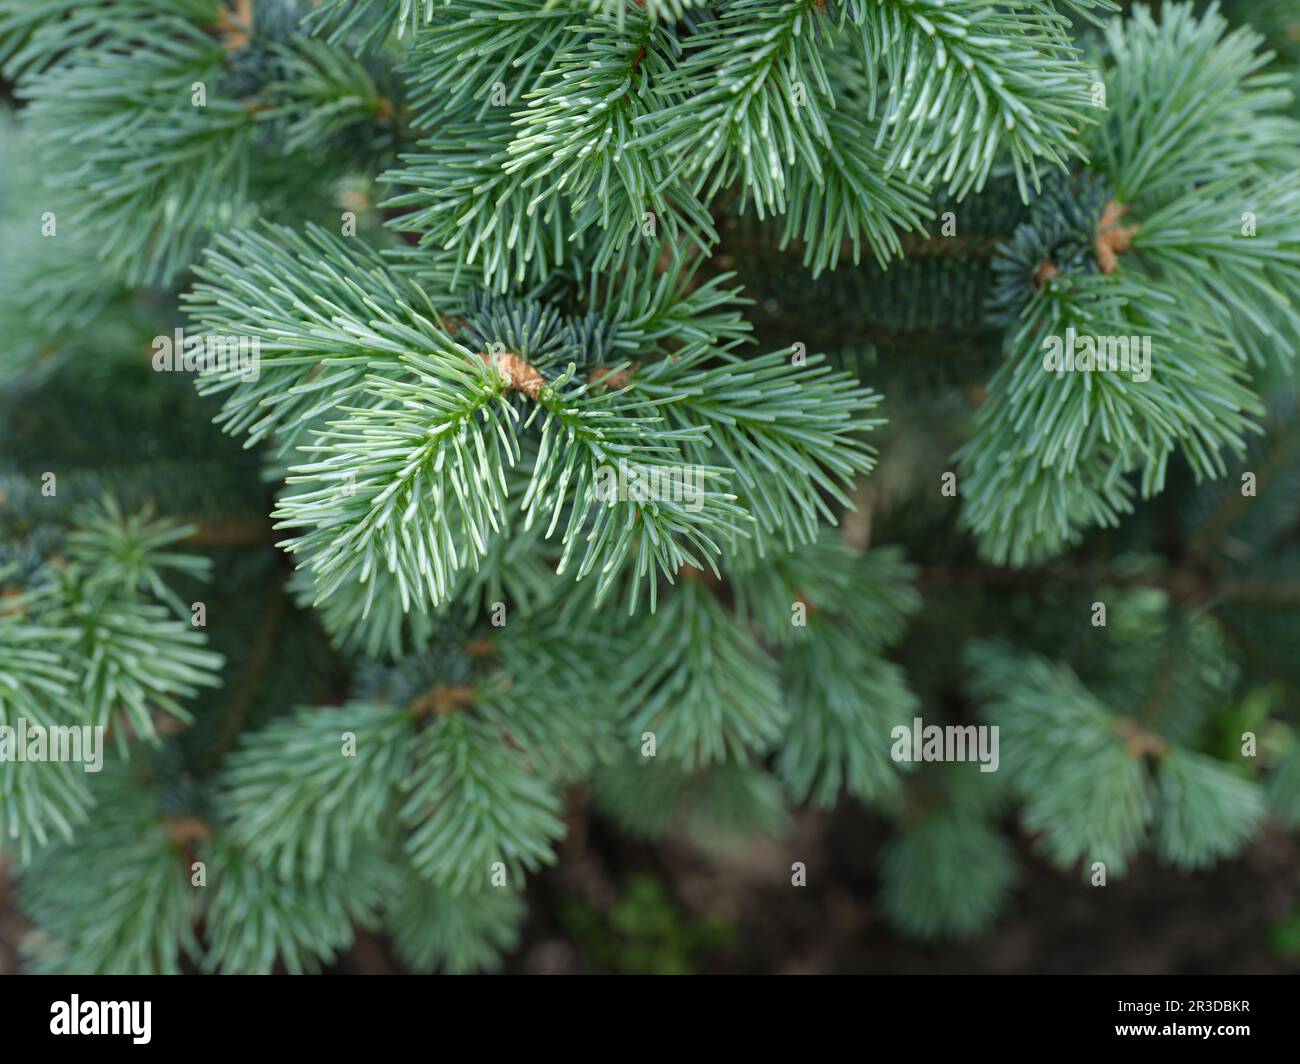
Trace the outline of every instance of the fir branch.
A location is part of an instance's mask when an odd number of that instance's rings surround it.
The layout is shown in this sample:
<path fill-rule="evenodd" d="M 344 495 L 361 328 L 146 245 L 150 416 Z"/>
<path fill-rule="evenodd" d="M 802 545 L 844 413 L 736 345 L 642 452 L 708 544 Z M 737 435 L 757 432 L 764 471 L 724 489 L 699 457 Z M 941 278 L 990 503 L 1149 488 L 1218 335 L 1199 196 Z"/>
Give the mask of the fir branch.
<path fill-rule="evenodd" d="M 25 82 L 26 118 L 50 154 L 47 164 L 58 206 L 67 203 L 63 225 L 93 238 L 115 269 L 133 284 L 169 281 L 191 261 L 212 227 L 244 217 L 255 116 L 240 102 L 219 97 L 218 90 L 224 71 L 225 53 L 204 28 L 166 10 L 143 26 L 120 26 L 121 35 Z M 191 101 L 197 82 L 212 96 L 200 107 Z M 145 47 L 132 34 L 133 27 L 150 41 Z"/>
<path fill-rule="evenodd" d="M 796 799 L 830 808 L 843 788 L 864 803 L 890 804 L 900 796 L 898 768 L 888 755 L 888 739 L 894 725 L 909 724 L 919 705 L 900 670 L 857 643 L 852 636 L 829 625 L 818 625 L 811 637 L 791 648 L 783 663 L 782 685 L 790 710 L 790 722 L 777 761 L 777 771 Z"/>
<path fill-rule="evenodd" d="M 773 5 L 764 0 L 738 0 L 684 41 L 683 55 L 669 78 L 652 90 L 664 99 L 664 106 L 633 121 L 644 130 L 635 142 L 673 161 L 673 173 L 703 176 L 707 195 L 738 178 L 760 211 L 784 212 L 787 202 L 785 170 L 799 164 L 820 178 L 823 145 L 828 142 L 827 116 L 834 103 L 822 56 L 821 36 L 831 29 L 814 0 L 793 0 Z"/>
<path fill-rule="evenodd" d="M 406 875 L 395 900 L 385 912 L 385 926 L 399 955 L 416 972 L 442 971 L 450 975 L 492 970 L 500 965 L 501 955 L 515 948 L 526 907 L 520 895 L 504 889 L 458 894 L 435 887 L 416 875 Z"/>
<path fill-rule="evenodd" d="M 319 882 L 330 863 L 348 864 L 353 849 L 380 836 L 396 801 L 397 788 L 410 770 L 410 720 L 404 713 L 381 707 L 351 705 L 345 707 L 302 711 L 279 719 L 249 739 L 227 762 L 224 802 L 231 825 L 230 836 L 251 863 L 274 870 L 282 879 Z M 347 750 L 350 735 L 356 753 Z"/>
<path fill-rule="evenodd" d="M 820 355 L 799 359 L 782 350 L 757 358 L 730 357 L 702 366 L 703 353 L 697 350 L 637 372 L 630 391 L 673 402 L 666 407 L 671 421 L 683 426 L 704 424 L 709 429 L 707 440 L 686 442 L 685 453 L 736 470 L 734 484 L 742 504 L 754 515 L 765 537 L 782 535 L 787 547 L 815 537 L 819 520 L 835 521 L 834 514 L 818 493 L 824 493 L 844 506 L 851 505 L 845 491 L 855 475 L 869 472 L 874 464 L 874 450 L 862 440 L 862 433 L 883 424 L 883 419 L 867 419 L 880 398 L 847 374 L 833 372 Z"/>
<path fill-rule="evenodd" d="M 79 766 L 64 762 L 19 761 L 20 752 L 8 748 L 18 740 L 20 721 L 41 728 L 72 724 L 57 711 L 70 700 L 77 676 L 65 663 L 74 632 L 29 623 L 24 617 L 41 593 L 5 594 L 0 600 L 0 726 L 16 729 L 13 737 L 0 740 L 5 753 L 0 759 L 0 849 L 15 852 L 21 861 L 28 862 L 35 850 L 48 844 L 57 836 L 70 840 L 77 825 L 84 821 L 93 803 L 86 776 Z"/>
<path fill-rule="evenodd" d="M 354 923 L 366 927 L 378 926 L 380 902 L 392 889 L 395 873 L 389 864 L 369 853 L 355 855 L 350 864 L 333 863 L 327 874 L 311 882 L 265 874 L 225 839 L 216 840 L 206 858 L 214 878 L 205 910 L 205 936 L 209 945 L 202 962 L 206 971 L 233 974 L 268 974 L 281 962 L 290 975 L 316 971 L 322 963 L 330 963 L 353 939 Z"/>
<path fill-rule="evenodd" d="M 198 899 L 189 882 L 189 872 L 162 823 L 152 794 L 121 767 L 106 772 L 96 785 L 97 808 L 95 830 L 84 834 L 76 847 L 49 847 L 37 855 L 25 870 L 19 897 L 35 928 L 23 945 L 31 971 L 47 974 L 179 974 L 182 959 L 196 957 L 199 947 L 193 929 Z M 108 875 L 88 877 L 86 867 L 112 870 Z"/>
<path fill-rule="evenodd" d="M 627 636 L 633 650 L 624 663 L 620 699 L 634 710 L 627 730 L 634 736 L 649 731 L 655 735 L 658 755 L 683 762 L 690 769 L 769 749 L 782 733 L 790 712 L 781 699 L 775 667 L 744 629 L 698 581 L 688 580 L 669 597 L 657 612 L 632 629 Z"/>
<path fill-rule="evenodd" d="M 1252 837 L 1264 812 L 1264 802 L 1261 790 L 1257 785 L 1236 775 L 1212 758 L 1177 749 L 1161 761 L 1159 780 L 1161 810 L 1156 840 L 1158 850 L 1167 861 L 1183 869 L 1208 867 L 1218 859 L 1232 856 Z"/>
<path fill-rule="evenodd" d="M 1092 120 L 1088 76 L 1077 50 L 1063 31 L 1063 17 L 1047 2 L 989 4 L 981 0 L 936 3 L 929 0 L 859 0 L 847 5 L 869 78 L 871 115 L 880 119 L 877 147 L 888 145 L 887 169 L 902 168 L 928 184 L 940 179 L 960 196 L 982 189 L 1000 152 L 1009 153 L 1022 197 L 1028 200 L 1030 186 L 1037 190 L 1040 165 L 1063 167 L 1078 153 L 1077 135 Z M 871 76 L 878 69 L 883 75 L 879 87 Z"/>
<path fill-rule="evenodd" d="M 422 767 L 422 777 L 410 780 L 400 816 L 410 831 L 404 849 L 413 867 L 436 886 L 456 892 L 494 889 L 495 864 L 501 863 L 508 883 L 517 884 L 525 871 L 532 871 L 554 859 L 553 843 L 563 833 L 562 802 L 553 788 L 532 773 L 525 755 L 503 744 L 495 727 L 460 713 L 441 717 L 418 736 L 412 755 Z"/>
<path fill-rule="evenodd" d="M 797 167 L 790 176 L 789 207 L 784 217 L 780 245 L 784 249 L 797 239 L 803 246 L 803 262 L 814 278 L 838 266 L 846 245 L 851 246 L 853 265 L 859 265 L 864 241 L 881 265 L 904 255 L 903 233 L 918 232 L 929 215 L 924 188 L 899 171 L 891 171 L 882 154 L 871 146 L 868 126 L 839 111 L 828 117 L 828 135 L 817 181 L 812 171 Z"/>
<path fill-rule="evenodd" d="M 1087 139 L 1097 165 L 1113 178 L 1118 198 L 1144 214 L 1150 204 L 1164 204 L 1200 184 L 1243 178 L 1249 173 L 1295 169 L 1298 164 L 1295 121 L 1279 112 L 1290 100 L 1285 76 L 1264 72 L 1270 55 L 1260 49 L 1262 37 L 1245 27 L 1229 32 L 1225 18 L 1214 8 L 1198 16 L 1191 4 L 1168 4 L 1157 22 L 1145 5 L 1137 5 L 1129 19 L 1112 21 L 1106 33 L 1107 59 L 1104 72 L 1107 103 L 1105 119 Z"/>
<path fill-rule="evenodd" d="M 889 922 L 908 934 L 928 941 L 967 936 L 986 928 L 1002 911 L 1019 876 L 1015 855 L 1007 840 L 988 822 L 947 806 L 889 843 L 881 856 L 883 910 Z"/>

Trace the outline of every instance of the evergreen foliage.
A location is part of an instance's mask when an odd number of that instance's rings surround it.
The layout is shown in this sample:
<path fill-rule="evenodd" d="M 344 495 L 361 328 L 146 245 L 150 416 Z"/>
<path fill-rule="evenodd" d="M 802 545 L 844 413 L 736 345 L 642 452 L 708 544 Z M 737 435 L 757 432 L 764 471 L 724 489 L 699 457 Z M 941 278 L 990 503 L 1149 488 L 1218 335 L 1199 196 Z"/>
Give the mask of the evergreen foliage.
<path fill-rule="evenodd" d="M 891 827 L 875 886 L 890 923 L 926 940 L 981 932 L 1006 910 L 1030 853 L 1089 881 L 1126 875 L 1147 855 L 1190 873 L 1239 854 L 1269 821 L 1299 825 L 1300 425 L 1292 359 L 1300 344 L 1300 118 L 1296 103 L 1298 3 L 1121 5 L 1110 0 L 230 0 L 0 0 L 0 69 L 13 101 L 0 124 L 0 724 L 104 728 L 103 772 L 69 762 L 0 760 L 0 850 L 19 873 L 33 972 L 316 971 L 337 961 L 360 927 L 383 932 L 413 971 L 488 971 L 519 942 L 528 878 L 550 865 L 581 806 L 643 840 L 681 831 L 701 845 L 786 830 L 791 806 L 859 801 Z M 898 762 L 891 736 L 917 719 L 1000 730 L 1000 770 Z M 1044 370 L 1048 341 L 1068 336 L 1152 338 L 1150 376 Z M 158 357 L 179 329 L 207 346 L 243 341 L 258 363 Z"/>

